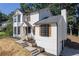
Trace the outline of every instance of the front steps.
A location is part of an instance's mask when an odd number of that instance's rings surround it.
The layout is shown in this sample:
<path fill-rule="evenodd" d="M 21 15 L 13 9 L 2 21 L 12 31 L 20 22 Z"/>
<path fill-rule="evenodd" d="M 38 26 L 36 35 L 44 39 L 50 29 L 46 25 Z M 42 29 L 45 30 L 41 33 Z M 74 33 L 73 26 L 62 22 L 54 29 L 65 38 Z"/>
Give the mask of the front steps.
<path fill-rule="evenodd" d="M 34 56 L 38 56 L 36 55 L 40 54 L 40 49 L 37 49 L 39 48 L 28 46 L 30 47 L 24 47 L 28 50 L 31 51 L 33 57 Z"/>
<path fill-rule="evenodd" d="M 36 55 L 40 54 L 40 50 L 38 49 L 33 50 L 31 51 L 33 56 L 38 56 Z"/>
<path fill-rule="evenodd" d="M 18 42 L 20 44 L 26 49 L 30 51 L 31 51 L 32 55 L 32 56 L 36 56 L 40 54 L 40 53 L 44 51 L 44 49 L 40 47 L 37 46 L 34 40 L 27 41 L 20 40 L 15 42 Z"/>

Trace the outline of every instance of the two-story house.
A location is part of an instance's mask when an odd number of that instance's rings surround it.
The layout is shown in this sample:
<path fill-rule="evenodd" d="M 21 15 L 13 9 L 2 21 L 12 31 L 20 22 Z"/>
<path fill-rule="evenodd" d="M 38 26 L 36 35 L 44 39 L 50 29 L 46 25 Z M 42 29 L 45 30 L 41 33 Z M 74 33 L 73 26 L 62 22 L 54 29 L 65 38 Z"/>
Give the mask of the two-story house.
<path fill-rule="evenodd" d="M 34 26 L 34 23 L 40 20 L 44 20 L 43 19 L 52 15 L 48 9 L 46 8 L 47 9 L 42 9 L 38 11 L 33 12 L 28 15 L 25 15 L 25 14 L 22 10 L 18 9 L 16 10 L 14 15 L 13 16 L 13 37 L 21 37 L 21 38 L 25 36 L 26 38 L 28 34 L 28 36 L 33 36 L 34 30 L 33 31 Z"/>
<path fill-rule="evenodd" d="M 30 14 L 26 15 L 25 14 L 23 11 L 18 9 L 19 10 L 16 10 L 13 16 L 13 37 L 21 37 L 19 38 L 28 40 L 27 36 L 28 37 L 29 37 L 33 38 L 36 42 L 37 46 L 39 46 L 45 49 L 45 51 L 51 54 L 57 55 L 61 55 L 60 54 L 63 49 L 64 45 L 64 40 L 66 40 L 66 30 L 67 32 L 66 25 L 67 25 L 66 18 L 66 10 L 65 9 L 61 10 L 61 15 L 53 16 L 48 8 L 44 8 L 46 9 L 37 10 L 39 11 L 31 12 Z"/>

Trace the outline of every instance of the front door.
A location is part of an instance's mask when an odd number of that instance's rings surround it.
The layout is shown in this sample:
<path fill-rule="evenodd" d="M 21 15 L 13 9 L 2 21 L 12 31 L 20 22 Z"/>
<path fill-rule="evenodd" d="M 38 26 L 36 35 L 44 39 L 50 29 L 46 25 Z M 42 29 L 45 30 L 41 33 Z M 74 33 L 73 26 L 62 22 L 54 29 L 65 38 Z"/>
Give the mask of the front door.
<path fill-rule="evenodd" d="M 31 27 L 28 27 L 28 33 L 31 33 Z"/>
<path fill-rule="evenodd" d="M 26 32 L 25 30 L 26 34 L 27 35 L 31 33 L 31 27 L 25 27 Z"/>

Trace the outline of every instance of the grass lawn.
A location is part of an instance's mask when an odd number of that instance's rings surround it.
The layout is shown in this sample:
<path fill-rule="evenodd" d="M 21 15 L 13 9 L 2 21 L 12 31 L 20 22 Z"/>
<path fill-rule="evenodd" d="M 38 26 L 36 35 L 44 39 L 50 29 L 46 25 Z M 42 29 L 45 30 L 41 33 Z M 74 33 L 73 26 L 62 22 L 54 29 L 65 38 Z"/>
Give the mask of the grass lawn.
<path fill-rule="evenodd" d="M 6 33 L 4 32 L 0 32 L 0 36 L 6 35 Z"/>
<path fill-rule="evenodd" d="M 5 32 L 0 32 L 0 38 L 3 38 L 8 36 L 9 35 Z"/>

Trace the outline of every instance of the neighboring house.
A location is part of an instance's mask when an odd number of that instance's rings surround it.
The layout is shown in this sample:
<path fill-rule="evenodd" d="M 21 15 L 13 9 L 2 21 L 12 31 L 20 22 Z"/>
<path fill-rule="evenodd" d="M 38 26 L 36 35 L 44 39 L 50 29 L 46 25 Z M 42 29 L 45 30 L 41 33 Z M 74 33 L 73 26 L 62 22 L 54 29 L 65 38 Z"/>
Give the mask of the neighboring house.
<path fill-rule="evenodd" d="M 29 37 L 33 38 L 36 42 L 37 46 L 39 46 L 45 49 L 45 51 L 51 54 L 57 55 L 61 55 L 60 54 L 63 49 L 64 45 L 64 40 L 66 40 L 66 36 L 67 30 L 66 26 L 67 28 L 66 24 L 67 26 L 66 17 L 66 10 L 65 9 L 61 10 L 61 15 L 53 16 L 48 8 L 44 8 L 46 9 L 42 9 L 38 11 L 33 12 L 28 15 L 25 15 L 24 12 L 18 9 L 19 10 L 16 10 L 13 16 L 13 37 L 20 37 L 22 39 L 27 39 L 28 41 L 27 37 Z"/>
<path fill-rule="evenodd" d="M 5 28 L 6 28 L 8 24 L 7 21 L 3 21 L 5 22 L 0 23 L 0 31 L 1 31 Z"/>

